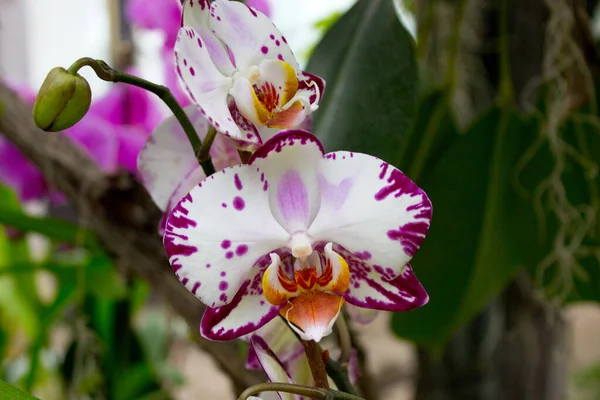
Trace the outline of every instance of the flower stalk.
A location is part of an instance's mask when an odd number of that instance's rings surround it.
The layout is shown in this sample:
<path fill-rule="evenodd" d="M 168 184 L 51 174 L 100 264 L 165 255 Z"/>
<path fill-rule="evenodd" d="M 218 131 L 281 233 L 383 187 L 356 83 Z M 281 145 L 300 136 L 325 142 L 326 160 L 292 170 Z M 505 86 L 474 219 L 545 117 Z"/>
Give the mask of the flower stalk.
<path fill-rule="evenodd" d="M 308 341 L 300 339 L 301 342 L 304 348 L 315 383 L 315 386 L 319 388 L 323 388 L 327 389 L 329 386 L 325 367 L 325 363 L 323 359 L 323 353 L 318 343 L 313 340 Z"/>
<path fill-rule="evenodd" d="M 76 61 L 69 67 L 68 72 L 72 74 L 77 74 L 78 70 L 85 66 L 91 67 L 99 78 L 105 81 L 118 83 L 119 82 L 136 86 L 153 93 L 159 97 L 169 108 L 173 113 L 181 125 L 206 176 L 211 175 L 216 171 L 208 153 L 212 140 L 209 143 L 208 149 L 202 147 L 202 143 L 193 125 L 185 112 L 173 96 L 169 89 L 164 86 L 155 84 L 151 82 L 135 76 L 118 71 L 112 68 L 105 62 L 101 60 L 96 60 L 88 57 L 84 57 Z"/>
<path fill-rule="evenodd" d="M 298 385 L 286 383 L 270 382 L 272 383 L 263 383 L 252 386 L 246 389 L 238 398 L 238 400 L 245 400 L 254 395 L 264 392 L 282 392 L 300 395 L 319 400 L 363 400 L 363 399 L 354 395 L 337 391 L 332 389 L 316 388 L 308 386 Z"/>
<path fill-rule="evenodd" d="M 348 366 L 351 356 L 352 345 L 349 331 L 347 323 L 343 315 L 339 315 L 341 316 L 336 320 L 335 326 L 341 351 L 338 361 L 343 369 L 347 371 Z"/>

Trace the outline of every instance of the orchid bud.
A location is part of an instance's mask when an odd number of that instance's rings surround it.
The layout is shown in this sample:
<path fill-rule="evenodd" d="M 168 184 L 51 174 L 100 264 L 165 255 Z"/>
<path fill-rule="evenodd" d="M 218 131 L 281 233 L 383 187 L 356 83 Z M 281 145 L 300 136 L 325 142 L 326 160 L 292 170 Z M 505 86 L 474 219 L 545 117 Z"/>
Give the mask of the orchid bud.
<path fill-rule="evenodd" d="M 73 74 L 61 67 L 56 67 L 49 72 L 39 91 L 34 104 L 33 113 L 33 117 L 34 121 L 38 127 L 46 131 L 54 132 L 66 129 L 74 125 L 82 119 L 90 108 L 91 100 L 91 90 L 87 81 L 79 74 Z"/>

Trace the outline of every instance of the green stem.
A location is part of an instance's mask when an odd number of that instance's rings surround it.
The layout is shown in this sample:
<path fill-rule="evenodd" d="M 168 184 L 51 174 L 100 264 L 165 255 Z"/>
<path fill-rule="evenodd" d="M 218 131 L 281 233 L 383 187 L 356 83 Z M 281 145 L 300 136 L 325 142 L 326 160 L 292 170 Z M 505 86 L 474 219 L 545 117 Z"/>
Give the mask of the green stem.
<path fill-rule="evenodd" d="M 508 14 L 509 0 L 502 0 L 500 8 L 499 23 L 499 32 L 500 30 L 499 45 L 500 73 L 499 94 L 499 100 L 502 105 L 509 105 L 512 101 L 514 97 L 514 92 L 512 84 L 510 65 L 510 51 L 508 27 Z"/>
<path fill-rule="evenodd" d="M 286 383 L 270 382 L 272 383 L 263 383 L 252 386 L 246 389 L 238 398 L 238 400 L 246 400 L 251 396 L 264 392 L 282 392 L 301 395 L 310 398 L 321 400 L 365 400 L 361 398 L 350 394 L 330 389 L 316 388 L 308 386 L 298 385 Z"/>
<path fill-rule="evenodd" d="M 335 327 L 338 335 L 338 339 L 341 351 L 338 361 L 343 369 L 347 371 L 349 360 L 350 362 L 352 348 L 350 335 L 346 321 L 344 315 L 339 315 L 335 323 Z"/>
<path fill-rule="evenodd" d="M 343 392 L 354 395 L 356 395 L 356 391 L 349 378 L 347 373 L 347 369 L 342 368 L 340 364 L 331 358 L 327 360 L 325 365 L 327 374 L 333 381 L 338 389 Z"/>
<path fill-rule="evenodd" d="M 135 76 L 120 72 L 113 69 L 103 61 L 85 57 L 76 61 L 69 67 L 68 72 L 72 74 L 76 74 L 78 70 L 85 66 L 91 67 L 99 78 L 105 81 L 126 83 L 143 89 L 151 92 L 158 96 L 169 108 L 175 116 L 181 125 L 206 176 L 212 175 L 215 171 L 213 164 L 209 156 L 201 159 L 201 152 L 203 149 L 202 142 L 186 113 L 175 99 L 167 87 L 153 83 Z M 207 154 L 209 150 L 204 150 Z"/>

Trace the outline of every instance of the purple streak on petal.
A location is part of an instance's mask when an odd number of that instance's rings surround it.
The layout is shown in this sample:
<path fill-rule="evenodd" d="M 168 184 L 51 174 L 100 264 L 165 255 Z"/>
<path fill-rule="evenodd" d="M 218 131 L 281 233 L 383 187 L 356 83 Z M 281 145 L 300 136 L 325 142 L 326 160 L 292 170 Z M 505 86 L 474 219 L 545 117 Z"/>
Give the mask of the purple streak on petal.
<path fill-rule="evenodd" d="M 283 218 L 288 221 L 294 220 L 305 221 L 306 224 L 308 220 L 308 192 L 300 175 L 295 170 L 289 170 L 283 174 L 278 182 L 277 189 L 277 197 L 278 205 L 281 211 Z"/>
<path fill-rule="evenodd" d="M 352 177 L 345 178 L 337 185 L 332 184 L 327 181 L 323 174 L 319 174 L 318 179 L 320 187 L 322 199 L 326 202 L 333 205 L 337 210 L 343 206 L 354 183 Z"/>
<path fill-rule="evenodd" d="M 197 226 L 196 222 L 188 218 L 189 211 L 184 206 L 185 201 L 181 200 L 171 211 L 167 220 L 167 227 L 163 242 L 167 254 L 171 260 L 172 269 L 176 272 L 182 267 L 177 256 L 184 256 L 186 257 L 198 251 L 197 247 L 183 243 L 175 243 L 177 239 L 182 240 L 187 240 L 187 237 L 179 235 L 173 232 L 173 228 L 184 229 Z M 191 196 L 189 194 L 183 199 L 191 200 Z"/>
<path fill-rule="evenodd" d="M 429 226 L 429 222 L 412 222 L 405 225 L 396 230 L 391 230 L 387 232 L 387 236 L 392 240 L 400 241 L 403 247 L 404 252 L 410 256 L 414 256 L 427 233 Z"/>
<path fill-rule="evenodd" d="M 303 71 L 299 73 L 298 90 L 308 90 L 314 93 L 310 96 L 309 100 L 311 104 L 318 104 L 322 98 L 324 93 L 326 84 L 324 80 L 320 77 L 316 75 Z"/>

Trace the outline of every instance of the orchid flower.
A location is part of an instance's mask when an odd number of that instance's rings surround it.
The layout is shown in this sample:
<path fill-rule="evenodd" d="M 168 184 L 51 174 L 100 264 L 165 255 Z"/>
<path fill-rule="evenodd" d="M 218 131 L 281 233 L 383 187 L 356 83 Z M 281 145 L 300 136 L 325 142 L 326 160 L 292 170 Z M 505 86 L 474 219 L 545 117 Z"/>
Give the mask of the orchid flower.
<path fill-rule="evenodd" d="M 189 143 L 187 136 L 175 117 L 169 117 L 155 129 L 146 141 L 138 156 L 137 165 L 144 185 L 154 201 L 161 211 L 170 211 L 190 190 L 201 182 L 206 177 Z M 227 167 L 242 163 L 232 140 L 218 134 L 215 138 L 210 150 L 210 154 L 214 165 L 217 171 Z M 210 126 L 209 122 L 200 112 L 196 106 L 192 105 L 184 109 L 200 137 L 203 140 Z M 160 222 L 159 231 L 163 235 L 166 221 L 164 217 Z"/>
<path fill-rule="evenodd" d="M 324 89 L 324 82 L 321 78 L 302 71 L 284 37 L 264 14 L 239 2 L 224 0 L 216 0 L 211 3 L 205 0 L 190 0 L 185 2 L 183 13 L 183 25 L 180 30 L 175 48 L 177 71 L 188 94 L 219 132 L 235 140 L 239 147 L 245 150 L 253 150 L 280 130 L 297 127 L 309 115 L 317 109 Z"/>
<path fill-rule="evenodd" d="M 400 171 L 378 158 L 363 154 L 340 151 L 326 154 L 317 138 L 307 131 L 285 131 L 273 137 L 253 154 L 248 164 L 227 168 L 203 181 L 189 192 L 173 209 L 168 219 L 164 243 L 172 268 L 185 287 L 208 306 L 201 323 L 201 335 L 214 340 L 230 340 L 255 331 L 281 313 L 303 340 L 318 340 L 330 333 L 344 301 L 359 307 L 393 311 L 410 310 L 425 304 L 429 298 L 408 263 L 424 239 L 430 223 L 432 208 L 427 195 Z"/>
<path fill-rule="evenodd" d="M 180 0 L 154 0 L 150 3 L 146 0 L 129 0 L 127 4 L 127 14 L 129 21 L 139 28 L 149 30 L 159 30 L 164 36 L 164 42 L 161 51 L 163 59 L 165 63 L 165 84 L 171 91 L 173 95 L 182 107 L 189 105 L 189 97 L 181 90 L 175 70 L 175 65 L 173 56 L 173 52 L 179 29 L 181 25 L 181 17 L 182 9 Z M 267 0 L 247 0 L 246 4 L 269 16 L 271 7 Z"/>

